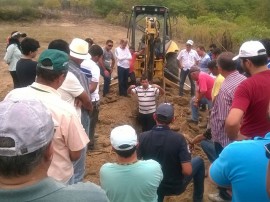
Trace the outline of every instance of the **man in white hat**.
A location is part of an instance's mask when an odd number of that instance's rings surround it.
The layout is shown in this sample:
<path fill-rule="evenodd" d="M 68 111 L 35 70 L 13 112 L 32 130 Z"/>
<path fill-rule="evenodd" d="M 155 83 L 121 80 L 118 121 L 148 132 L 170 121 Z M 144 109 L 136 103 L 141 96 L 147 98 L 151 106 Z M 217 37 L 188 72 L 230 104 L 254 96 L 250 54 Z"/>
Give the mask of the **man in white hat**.
<path fill-rule="evenodd" d="M 244 70 L 252 76 L 242 82 L 237 88 L 235 92 L 230 111 L 226 119 L 225 125 L 225 129 L 228 136 L 231 140 L 248 139 L 258 136 L 264 137 L 266 133 L 270 131 L 270 127 L 269 120 L 267 114 L 270 97 L 270 72 L 267 66 L 267 55 L 266 50 L 262 43 L 258 41 L 246 41 L 240 48 L 239 53 L 233 60 L 240 58 L 241 64 Z"/>
<path fill-rule="evenodd" d="M 91 77 L 91 72 L 86 70 L 86 69 L 81 70 L 81 63 L 86 59 L 90 57 L 88 53 L 89 49 L 89 44 L 85 40 L 78 38 L 74 38 L 70 44 L 69 47 L 70 51 L 69 70 L 71 72 L 76 76 L 82 86 L 89 97 L 90 103 L 91 101 L 91 96 L 89 86 L 89 77 Z M 74 182 L 76 183 L 82 181 L 84 176 L 85 168 L 86 152 L 87 148 L 85 148 L 85 150 L 78 161 L 74 163 Z M 81 121 L 84 128 L 89 137 L 90 118 L 89 114 L 92 110 L 92 102 L 89 108 L 84 108 L 86 107 L 82 106 L 81 111 Z"/>
<path fill-rule="evenodd" d="M 115 127 L 111 132 L 110 139 L 112 146 L 113 151 L 116 153 L 117 157 L 116 163 L 107 163 L 102 166 L 100 170 L 100 177 L 101 187 L 105 190 L 108 197 L 111 202 L 139 202 L 157 202 L 157 190 L 162 179 L 163 175 L 160 164 L 153 160 L 138 160 L 136 151 L 138 143 L 137 139 L 137 135 L 135 131 L 131 126 L 127 125 Z"/>
<path fill-rule="evenodd" d="M 197 66 L 200 59 L 200 57 L 197 53 L 196 50 L 192 49 L 192 47 L 194 43 L 192 40 L 188 40 L 186 43 L 186 48 L 180 51 L 180 52 L 177 57 L 178 62 L 178 66 L 181 71 L 180 74 L 180 84 L 179 95 L 181 96 L 185 95 L 183 93 L 184 85 L 187 75 L 188 77 L 190 82 L 191 88 L 191 96 L 194 96 L 195 94 L 195 86 L 194 82 L 191 78 L 191 77 L 189 73 L 190 68 L 196 64 Z"/>

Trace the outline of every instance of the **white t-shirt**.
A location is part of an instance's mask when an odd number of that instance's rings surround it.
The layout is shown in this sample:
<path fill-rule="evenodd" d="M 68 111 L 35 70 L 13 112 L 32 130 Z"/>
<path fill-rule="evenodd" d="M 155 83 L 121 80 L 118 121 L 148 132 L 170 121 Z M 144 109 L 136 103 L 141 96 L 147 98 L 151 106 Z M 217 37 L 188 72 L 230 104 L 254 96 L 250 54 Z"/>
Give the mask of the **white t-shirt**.
<path fill-rule="evenodd" d="M 83 86 L 82 86 L 77 78 L 72 72 L 68 72 L 65 79 L 63 83 L 57 91 L 61 94 L 61 98 L 69 103 L 76 108 L 77 113 L 80 118 L 81 116 L 81 108 L 79 107 L 75 107 L 75 98 L 82 94 L 84 90 Z"/>
<path fill-rule="evenodd" d="M 132 59 L 131 53 L 130 52 L 127 46 L 125 49 L 123 49 L 119 47 L 118 46 L 115 50 L 115 55 L 118 61 L 117 62 L 117 66 L 119 66 L 123 68 L 128 69 L 130 66 L 129 60 Z"/>
<path fill-rule="evenodd" d="M 87 59 L 82 62 L 81 67 L 86 69 L 90 71 L 91 71 L 92 76 L 91 79 L 91 83 L 94 82 L 94 83 L 98 83 L 97 86 L 96 90 L 92 93 L 91 92 L 91 96 L 92 102 L 97 101 L 101 100 L 100 99 L 99 92 L 99 83 L 100 73 L 100 69 L 98 65 L 91 59 Z"/>

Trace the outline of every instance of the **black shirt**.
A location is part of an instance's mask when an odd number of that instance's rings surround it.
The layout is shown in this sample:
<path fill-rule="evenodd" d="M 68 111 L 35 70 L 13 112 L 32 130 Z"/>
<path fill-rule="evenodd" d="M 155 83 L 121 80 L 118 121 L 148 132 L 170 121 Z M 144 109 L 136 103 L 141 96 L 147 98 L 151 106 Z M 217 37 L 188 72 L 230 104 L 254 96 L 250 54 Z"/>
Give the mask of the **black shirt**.
<path fill-rule="evenodd" d="M 19 82 L 19 87 L 25 87 L 32 84 L 35 80 L 36 76 L 36 70 L 37 62 L 35 61 L 30 60 L 32 59 L 27 59 L 21 58 L 17 63 L 16 68 L 16 72 Z"/>
<path fill-rule="evenodd" d="M 162 169 L 164 177 L 160 185 L 159 190 L 163 193 L 167 195 L 172 194 L 178 194 L 182 192 L 183 177 L 181 163 L 190 162 L 191 160 L 191 155 L 188 149 L 187 143 L 184 137 L 180 134 L 173 131 L 167 126 L 155 126 L 152 130 L 141 133 L 139 137 L 139 141 L 138 156 L 146 160 L 151 159 L 155 160 L 161 164 Z"/>

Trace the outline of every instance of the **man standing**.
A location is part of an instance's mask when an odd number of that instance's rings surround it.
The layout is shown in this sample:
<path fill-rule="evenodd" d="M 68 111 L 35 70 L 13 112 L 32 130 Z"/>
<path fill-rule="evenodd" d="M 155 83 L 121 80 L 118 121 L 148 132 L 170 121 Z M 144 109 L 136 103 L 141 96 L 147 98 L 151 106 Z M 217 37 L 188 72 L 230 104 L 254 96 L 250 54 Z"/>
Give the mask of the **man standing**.
<path fill-rule="evenodd" d="M 214 143 L 217 158 L 221 152 L 230 142 L 227 135 L 225 131 L 225 120 L 229 112 L 232 102 L 235 91 L 237 87 L 242 81 L 247 78 L 241 74 L 237 70 L 237 65 L 236 61 L 233 61 L 234 54 L 230 52 L 224 52 L 219 55 L 217 60 L 218 68 L 221 75 L 225 78 L 213 105 L 211 112 L 210 121 L 211 132 L 212 134 L 212 139 Z M 219 188 L 219 193 L 215 194 L 209 194 L 209 199 L 212 201 L 218 201 L 215 199 L 220 198 L 224 201 L 227 200 L 231 200 L 231 196 L 227 192 L 225 188 Z"/>
<path fill-rule="evenodd" d="M 82 64 L 81 63 L 81 68 L 87 69 L 91 72 L 91 76 L 90 80 L 91 80 L 89 88 L 91 95 L 93 109 L 91 113 L 90 114 L 90 122 L 89 133 L 90 143 L 88 144 L 88 148 L 90 149 L 94 149 L 94 147 L 95 137 L 94 139 L 96 125 L 98 120 L 99 112 L 100 99 L 99 92 L 99 86 L 100 70 L 97 64 L 98 60 L 99 61 L 103 54 L 103 52 L 102 48 L 98 45 L 93 44 L 90 48 L 89 53 L 91 55 L 91 59 L 84 60 Z"/>
<path fill-rule="evenodd" d="M 151 85 L 150 85 L 146 76 L 142 76 L 141 79 L 141 86 L 136 87 L 135 85 L 131 85 L 128 89 L 128 93 L 130 94 L 131 93 L 138 96 L 139 108 L 139 119 L 140 123 L 142 126 L 142 132 L 147 131 L 152 129 L 155 124 L 155 119 L 154 121 L 153 115 L 156 110 L 157 97 L 164 94 L 164 90 L 159 86 L 155 84 Z"/>
<path fill-rule="evenodd" d="M 30 86 L 13 90 L 7 95 L 5 99 L 38 99 L 49 109 L 53 117 L 57 122 L 59 126 L 56 129 L 53 139 L 53 146 L 54 152 L 51 164 L 48 171 L 48 176 L 50 176 L 57 180 L 67 184 L 73 184 L 74 180 L 74 170 L 72 162 L 78 160 L 80 157 L 89 140 L 81 124 L 74 107 L 65 101 L 62 100 L 57 90 L 62 84 L 68 71 L 68 54 L 58 50 L 49 49 L 42 52 L 38 60 L 37 71 L 37 80 Z"/>
<path fill-rule="evenodd" d="M 129 62 L 132 58 L 131 54 L 127 45 L 127 40 L 121 39 L 120 42 L 120 46 L 116 48 L 115 53 L 115 55 L 118 61 L 117 62 L 118 70 L 117 68 L 118 76 L 119 94 L 121 96 L 127 96 L 128 85 L 129 69 L 130 65 Z"/>
<path fill-rule="evenodd" d="M 198 124 L 199 117 L 198 108 L 201 104 L 206 104 L 208 105 L 208 109 L 211 109 L 212 105 L 212 97 L 211 97 L 213 85 L 214 85 L 214 78 L 209 75 L 209 74 L 202 72 L 201 72 L 199 67 L 195 65 L 189 70 L 191 79 L 195 81 L 196 81 L 197 88 L 196 91 L 195 97 L 192 98 L 190 103 L 191 107 L 192 117 L 186 120 L 189 121 L 187 122 Z"/>
<path fill-rule="evenodd" d="M 99 202 L 107 202 L 108 200 L 103 190 L 95 184 L 89 182 L 76 184 L 67 186 L 47 176 L 47 172 L 54 157 L 54 129 L 58 130 L 58 126 L 54 127 L 54 125 L 51 114 L 45 106 L 40 101 L 28 99 L 29 100 L 8 100 L 0 102 L 0 160 L 1 164 L 0 169 L 0 202 L 21 201 L 62 201 L 71 202 L 75 201 L 86 202 L 90 201 Z M 59 127 L 64 128 L 60 124 Z"/>
<path fill-rule="evenodd" d="M 25 87 L 32 84 L 35 80 L 36 76 L 36 70 L 37 62 L 32 60 L 36 57 L 39 47 L 40 49 L 40 46 L 38 41 L 32 38 L 27 38 L 24 38 L 21 43 L 22 55 L 21 59 L 17 62 L 16 67 L 16 72 L 19 83 L 19 87 Z"/>
<path fill-rule="evenodd" d="M 100 180 L 102 188 L 105 190 L 108 197 L 111 202 L 157 202 L 157 189 L 163 177 L 162 171 L 159 163 L 153 160 L 138 160 L 136 150 L 138 142 L 136 132 L 131 126 L 127 125 L 115 127 L 111 132 L 110 138 L 111 142 L 113 151 L 116 152 L 117 158 L 116 163 L 107 163 L 102 166 L 100 170 Z"/>
<path fill-rule="evenodd" d="M 109 93 L 111 80 L 111 75 L 115 65 L 115 61 L 113 53 L 112 54 L 113 41 L 109 39 L 109 40 L 106 41 L 106 45 L 103 49 L 103 55 L 101 59 L 100 57 L 99 64 L 100 70 L 102 75 L 104 79 L 103 92 L 103 97 L 104 97 Z"/>
<path fill-rule="evenodd" d="M 169 124 L 175 120 L 173 106 L 168 103 L 164 103 L 159 105 L 154 116 L 157 125 L 151 130 L 140 134 L 138 151 L 139 157 L 143 158 L 144 160 L 151 159 L 155 160 L 161 164 L 164 177 L 158 189 L 158 202 L 162 202 L 165 196 L 174 195 L 178 195 L 184 192 L 187 186 L 192 179 L 194 184 L 193 201 L 200 202 L 203 200 L 204 186 L 204 181 L 205 169 L 203 160 L 199 157 L 192 158 L 188 149 L 187 143 L 184 136 L 169 129 Z"/>
<path fill-rule="evenodd" d="M 235 60 L 240 59 L 244 70 L 252 76 L 242 82 L 237 88 L 235 92 L 231 108 L 226 120 L 225 126 L 225 130 L 228 136 L 231 140 L 244 139 L 251 138 L 255 136 L 259 136 L 264 137 L 265 134 L 270 131 L 270 126 L 267 114 L 270 97 L 270 72 L 267 66 L 267 56 L 265 47 L 258 41 L 246 41 L 240 48 L 239 54 L 232 59 Z"/>
<path fill-rule="evenodd" d="M 210 61 L 211 60 L 209 55 L 206 52 L 204 46 L 198 46 L 196 52 L 197 50 L 198 55 L 200 56 L 200 60 L 198 66 L 199 66 L 201 71 L 207 73 L 209 73 L 208 66 L 207 66 Z"/>
<path fill-rule="evenodd" d="M 192 49 L 193 43 L 195 43 L 191 40 L 188 40 L 186 43 L 186 49 L 181 50 L 177 57 L 178 63 L 179 68 L 181 69 L 180 76 L 180 84 L 179 95 L 183 97 L 183 93 L 184 85 L 187 75 L 188 77 L 190 82 L 191 88 L 191 96 L 194 96 L 195 94 L 195 85 L 193 81 L 190 76 L 189 72 L 190 68 L 196 64 L 197 65 L 200 59 L 200 58 L 196 51 Z"/>

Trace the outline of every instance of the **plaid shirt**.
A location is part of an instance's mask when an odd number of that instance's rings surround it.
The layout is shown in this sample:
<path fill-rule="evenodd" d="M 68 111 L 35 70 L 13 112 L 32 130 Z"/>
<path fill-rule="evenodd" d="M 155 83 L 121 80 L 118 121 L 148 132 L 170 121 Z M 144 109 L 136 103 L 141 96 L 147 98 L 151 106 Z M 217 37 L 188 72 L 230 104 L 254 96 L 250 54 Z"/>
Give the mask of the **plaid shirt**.
<path fill-rule="evenodd" d="M 230 141 L 225 132 L 225 120 L 229 112 L 230 108 L 232 104 L 234 93 L 237 87 L 246 77 L 242 75 L 237 71 L 235 71 L 226 77 L 216 98 L 211 112 L 210 123 L 212 135 L 212 140 L 219 143 L 224 147 L 230 143 Z"/>

